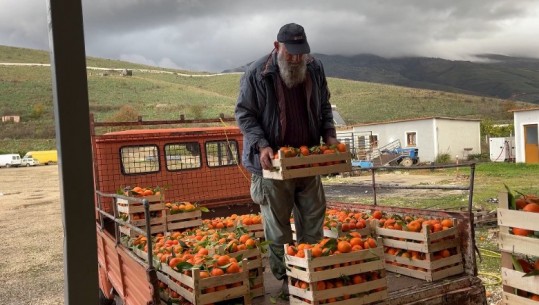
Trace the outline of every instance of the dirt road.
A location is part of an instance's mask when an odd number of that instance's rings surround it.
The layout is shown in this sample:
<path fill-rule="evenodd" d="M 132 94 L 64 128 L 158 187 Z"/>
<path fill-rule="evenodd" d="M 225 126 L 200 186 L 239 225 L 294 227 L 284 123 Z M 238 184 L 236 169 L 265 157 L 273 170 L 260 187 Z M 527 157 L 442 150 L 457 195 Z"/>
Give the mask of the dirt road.
<path fill-rule="evenodd" d="M 0 241 L 1 246 L 0 273 L 0 304 L 5 305 L 41 305 L 64 304 L 63 297 L 63 235 L 58 174 L 58 166 L 54 165 L 45 166 L 18 168 L 0 168 Z"/>

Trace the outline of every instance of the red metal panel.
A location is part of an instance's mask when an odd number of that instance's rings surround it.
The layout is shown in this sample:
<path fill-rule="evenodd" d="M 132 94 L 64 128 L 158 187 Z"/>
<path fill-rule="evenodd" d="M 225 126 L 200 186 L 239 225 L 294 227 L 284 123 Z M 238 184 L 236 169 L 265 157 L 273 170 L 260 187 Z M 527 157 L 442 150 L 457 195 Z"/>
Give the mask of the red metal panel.
<path fill-rule="evenodd" d="M 147 279 L 145 268 L 139 264 L 127 254 L 126 254 L 124 249 L 119 247 L 117 252 L 120 254 L 120 258 L 122 273 L 122 277 L 125 288 L 124 301 L 126 305 L 146 305 L 151 299 L 151 294 L 150 285 Z"/>
<path fill-rule="evenodd" d="M 97 230 L 98 237 L 103 243 L 104 247 L 99 247 L 99 255 L 104 257 L 103 260 L 106 266 L 108 277 L 116 291 L 124 301 L 126 305 L 146 305 L 151 299 L 151 286 L 147 279 L 145 266 L 140 264 L 128 254 L 128 250 L 121 245 L 116 246 L 113 238 L 107 233 Z M 98 246 L 102 243 L 98 241 Z"/>
<path fill-rule="evenodd" d="M 166 187 L 165 194 L 166 201 L 187 201 L 198 202 L 208 206 L 216 206 L 231 203 L 246 203 L 251 202 L 249 191 L 250 179 L 250 174 L 240 165 L 216 167 L 208 167 L 206 160 L 202 157 L 201 168 L 176 171 L 167 171 L 163 154 L 165 145 L 175 143 L 199 142 L 201 155 L 205 157 L 205 141 L 237 141 L 238 157 L 240 164 L 243 137 L 238 128 L 234 127 L 218 128 L 203 128 L 143 130 L 109 133 L 95 138 L 95 151 L 98 170 L 97 180 L 100 191 L 114 193 L 119 189 L 128 185 L 133 186 L 157 186 Z M 160 153 L 160 171 L 156 173 L 132 174 L 126 175 L 122 173 L 120 150 L 123 146 L 134 146 L 150 145 L 157 145 Z M 111 211 L 110 204 L 106 210 Z"/>

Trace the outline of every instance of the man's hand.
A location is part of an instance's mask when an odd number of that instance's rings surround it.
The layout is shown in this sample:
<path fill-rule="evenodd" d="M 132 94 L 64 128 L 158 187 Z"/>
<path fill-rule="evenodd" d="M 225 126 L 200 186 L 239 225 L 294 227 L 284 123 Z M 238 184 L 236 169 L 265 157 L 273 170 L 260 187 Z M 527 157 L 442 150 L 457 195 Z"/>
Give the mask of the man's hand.
<path fill-rule="evenodd" d="M 340 143 L 336 138 L 332 137 L 328 137 L 326 140 L 325 144 L 329 146 L 338 144 Z"/>
<path fill-rule="evenodd" d="M 274 155 L 271 147 L 263 147 L 259 149 L 260 158 L 260 162 L 263 169 L 270 170 L 272 169 L 272 160 Z"/>

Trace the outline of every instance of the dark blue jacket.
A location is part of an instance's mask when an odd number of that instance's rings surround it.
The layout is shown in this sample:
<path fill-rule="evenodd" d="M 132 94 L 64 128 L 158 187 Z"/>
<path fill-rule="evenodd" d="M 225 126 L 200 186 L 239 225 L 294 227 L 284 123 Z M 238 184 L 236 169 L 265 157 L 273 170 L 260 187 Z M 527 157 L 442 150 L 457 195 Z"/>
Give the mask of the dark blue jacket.
<path fill-rule="evenodd" d="M 279 77 L 279 71 L 276 52 L 272 52 L 251 64 L 241 79 L 240 90 L 235 110 L 235 118 L 244 137 L 242 163 L 250 172 L 261 175 L 262 171 L 259 159 L 258 147 L 272 147 L 274 151 L 283 145 L 283 139 L 286 126 L 286 116 L 284 104 L 284 96 Z M 329 102 L 330 95 L 322 63 L 317 59 L 310 57 L 307 64 L 308 73 L 305 84 L 308 107 L 308 117 L 310 136 L 308 146 L 320 145 L 321 136 L 325 142 L 327 137 L 336 137 L 331 106 Z"/>

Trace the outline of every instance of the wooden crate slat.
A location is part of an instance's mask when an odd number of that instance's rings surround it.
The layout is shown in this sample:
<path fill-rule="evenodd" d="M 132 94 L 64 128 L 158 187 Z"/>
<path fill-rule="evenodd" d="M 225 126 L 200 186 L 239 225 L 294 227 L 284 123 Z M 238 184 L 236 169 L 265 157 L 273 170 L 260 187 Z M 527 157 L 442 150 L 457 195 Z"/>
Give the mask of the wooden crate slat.
<path fill-rule="evenodd" d="M 423 227 L 423 232 L 412 232 L 408 231 L 398 230 L 383 228 L 376 226 L 375 232 L 377 236 L 386 237 L 399 238 L 403 238 L 408 240 L 412 240 L 422 242 L 433 241 L 452 236 L 454 236 L 458 233 L 456 227 L 449 228 L 449 229 L 437 232 L 428 233 L 426 227 Z"/>
<path fill-rule="evenodd" d="M 285 263 L 288 264 L 304 268 L 310 268 L 315 269 L 313 268 L 329 266 L 342 263 L 354 262 L 359 260 L 374 259 L 381 259 L 383 256 L 383 250 L 380 246 L 376 248 L 346 253 L 341 253 L 337 255 L 326 256 L 318 257 L 309 262 L 307 259 L 293 256 L 285 255 Z M 285 248 L 289 245 L 285 245 Z"/>
<path fill-rule="evenodd" d="M 119 229 L 122 234 L 132 237 L 135 237 L 141 234 L 132 229 L 126 226 L 119 226 Z M 156 225 L 151 225 L 151 234 L 161 233 L 166 232 L 166 225 L 164 224 L 158 224 Z M 146 232 L 146 230 L 143 226 L 139 228 Z"/>
<path fill-rule="evenodd" d="M 166 215 L 167 221 L 178 221 L 182 220 L 189 219 L 201 218 L 202 212 L 199 210 L 197 210 L 189 212 L 182 212 L 174 214 L 170 214 L 170 210 L 168 208 L 167 211 Z"/>
<path fill-rule="evenodd" d="M 290 270 L 287 270 L 287 275 L 296 278 L 305 282 L 314 282 L 331 279 L 337 278 L 343 275 L 350 275 L 383 269 L 384 269 L 384 264 L 382 260 L 375 260 L 377 261 L 365 262 L 361 263 L 344 267 L 340 267 L 327 270 L 319 271 L 306 271 L 300 270 L 296 268 L 290 268 Z"/>
<path fill-rule="evenodd" d="M 502 267 L 501 271 L 502 275 L 502 280 L 504 285 L 508 286 L 529 292 L 539 295 L 539 277 L 535 276 L 523 277 L 525 273 L 514 270 L 508 268 Z"/>
<path fill-rule="evenodd" d="M 454 239 L 448 240 L 440 241 L 433 243 L 431 243 L 427 251 L 431 253 L 440 251 L 446 249 L 457 247 L 459 244 L 458 240 L 455 237 Z"/>
<path fill-rule="evenodd" d="M 402 249 L 415 251 L 424 253 L 428 253 L 429 252 L 428 245 L 427 243 L 420 244 L 415 242 L 412 242 L 396 240 L 392 239 L 384 238 L 383 241 L 384 246 L 388 246 L 389 247 Z"/>
<path fill-rule="evenodd" d="M 400 264 L 404 264 L 415 267 L 423 268 L 429 270 L 435 270 L 447 266 L 457 264 L 462 261 L 461 253 L 454 255 L 450 256 L 446 258 L 439 259 L 435 261 L 421 260 L 414 260 L 410 258 L 402 257 L 389 254 L 385 253 L 385 258 L 386 262 L 395 262 Z"/>
<path fill-rule="evenodd" d="M 369 291 L 380 288 L 383 288 L 387 286 L 387 282 L 385 278 L 374 280 L 357 284 L 350 285 L 318 291 L 314 291 L 300 288 L 292 286 L 289 287 L 289 293 L 302 298 L 312 300 L 324 300 L 330 298 L 336 297 L 340 297 L 346 294 L 350 295 Z"/>
<path fill-rule="evenodd" d="M 151 203 L 156 202 L 163 202 L 164 200 L 164 195 L 160 194 L 162 195 L 154 195 L 146 196 L 134 197 L 132 198 L 141 199 L 145 199 L 149 202 Z M 129 204 L 130 201 L 122 198 L 117 198 L 117 203 L 122 204 Z"/>
<path fill-rule="evenodd" d="M 502 300 L 503 304 L 508 305 L 537 305 L 538 302 L 527 298 L 521 297 L 517 295 L 509 293 L 504 291 L 503 293 L 502 291 Z"/>
<path fill-rule="evenodd" d="M 351 159 L 350 152 L 339 152 L 341 153 L 327 154 L 317 154 L 306 156 L 291 157 L 276 159 L 271 160 L 274 167 L 283 167 L 303 165 L 309 165 L 315 163 L 320 163 L 340 161 L 347 161 Z"/>
<path fill-rule="evenodd" d="M 539 239 L 521 236 L 514 235 L 506 233 L 500 232 L 499 237 L 499 248 L 504 251 L 508 252 L 512 252 L 536 256 L 539 254 Z"/>
<path fill-rule="evenodd" d="M 464 268 L 462 264 L 461 264 L 450 267 L 440 270 L 439 270 L 432 272 L 432 279 L 433 281 L 437 281 L 445 278 L 450 276 L 460 274 L 464 272 Z"/>
<path fill-rule="evenodd" d="M 373 292 L 366 295 L 363 295 L 357 298 L 351 298 L 347 300 L 339 301 L 331 303 L 337 305 L 359 305 L 368 304 L 379 301 L 387 299 L 388 294 L 386 289 L 378 292 Z M 295 297 L 292 294 L 290 297 L 290 305 L 310 305 L 313 303 L 308 303 Z"/>
<path fill-rule="evenodd" d="M 351 164 L 347 163 L 343 163 L 341 164 L 336 164 L 324 166 L 311 167 L 305 168 L 289 169 L 285 169 L 281 168 L 275 171 L 263 170 L 263 174 L 264 178 L 279 180 L 283 180 L 302 177 L 331 174 L 336 173 L 347 172 L 351 171 Z"/>
<path fill-rule="evenodd" d="M 129 204 L 127 205 L 119 205 L 117 206 L 118 210 L 118 212 L 120 212 L 128 214 L 137 213 L 141 213 L 145 212 L 144 206 L 140 204 L 140 205 Z M 166 209 L 164 203 L 151 203 L 149 206 L 149 212 L 162 210 Z"/>
<path fill-rule="evenodd" d="M 198 304 L 207 304 L 234 299 L 240 297 L 244 297 L 249 293 L 248 289 L 244 286 L 237 286 L 239 287 L 228 288 L 224 290 L 220 291 L 216 291 L 211 293 L 202 294 L 200 295 Z"/>
<path fill-rule="evenodd" d="M 535 213 L 522 211 L 512 210 L 502 208 L 498 208 L 497 211 L 498 226 L 514 227 L 521 228 L 534 231 L 539 231 L 539 213 Z"/>
<path fill-rule="evenodd" d="M 166 218 L 164 217 L 151 217 L 150 220 L 150 225 L 159 224 L 163 224 L 166 222 Z M 129 223 L 133 225 L 138 227 L 147 225 L 145 219 L 133 220 L 129 219 L 128 222 Z"/>
<path fill-rule="evenodd" d="M 169 231 L 195 227 L 202 225 L 202 220 L 200 219 L 197 219 L 193 220 L 184 221 L 176 222 L 167 222 L 167 230 Z"/>

